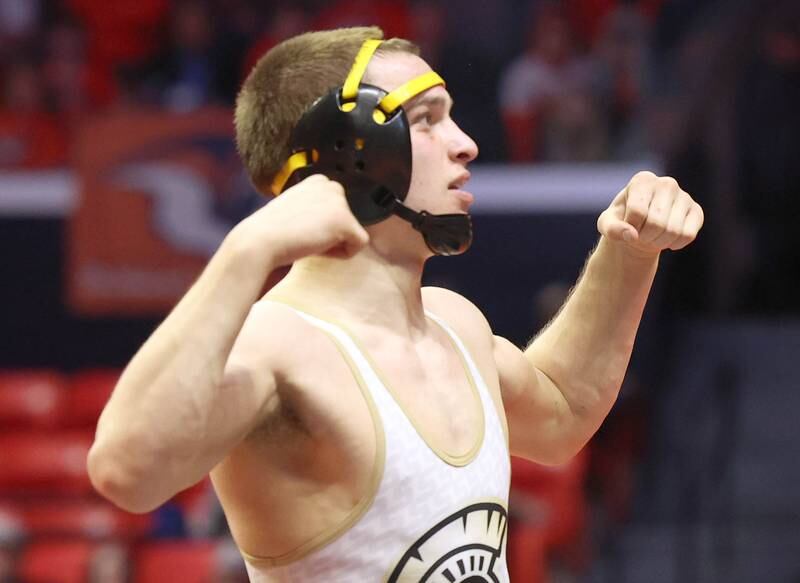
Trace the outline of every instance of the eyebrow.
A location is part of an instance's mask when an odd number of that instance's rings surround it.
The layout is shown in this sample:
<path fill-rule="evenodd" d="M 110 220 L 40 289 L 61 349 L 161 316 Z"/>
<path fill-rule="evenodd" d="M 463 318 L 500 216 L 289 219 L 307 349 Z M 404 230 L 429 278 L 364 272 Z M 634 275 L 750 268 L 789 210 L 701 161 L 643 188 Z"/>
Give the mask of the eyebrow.
<path fill-rule="evenodd" d="M 446 97 L 441 95 L 426 95 L 428 96 L 423 96 L 414 100 L 408 104 L 410 110 L 420 106 L 437 107 L 441 107 L 446 108 L 449 100 L 452 106 L 452 100 L 450 100 Z"/>

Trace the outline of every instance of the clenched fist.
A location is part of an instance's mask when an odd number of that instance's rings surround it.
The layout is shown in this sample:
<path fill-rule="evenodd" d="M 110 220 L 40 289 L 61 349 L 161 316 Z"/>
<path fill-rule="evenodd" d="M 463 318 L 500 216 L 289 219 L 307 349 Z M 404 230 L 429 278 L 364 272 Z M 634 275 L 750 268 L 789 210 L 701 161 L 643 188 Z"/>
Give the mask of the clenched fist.
<path fill-rule="evenodd" d="M 303 257 L 314 255 L 324 255 L 342 257 L 352 257 L 369 242 L 368 233 L 359 223 L 350 210 L 345 195 L 343 186 L 321 174 L 316 174 L 308 177 L 285 191 L 279 197 L 238 224 L 231 233 L 237 238 L 238 244 L 252 250 L 251 254 L 268 253 L 275 266 L 287 265 Z"/>
<path fill-rule="evenodd" d="M 600 233 L 611 240 L 620 242 L 641 253 L 656 255 L 664 249 L 680 250 L 694 240 L 704 221 L 704 214 L 702 209 L 689 194 L 682 190 L 675 179 L 670 177 L 659 177 L 650 172 L 644 171 L 636 174 L 627 185 L 614 199 L 609 207 L 598 218 L 597 226 Z"/>

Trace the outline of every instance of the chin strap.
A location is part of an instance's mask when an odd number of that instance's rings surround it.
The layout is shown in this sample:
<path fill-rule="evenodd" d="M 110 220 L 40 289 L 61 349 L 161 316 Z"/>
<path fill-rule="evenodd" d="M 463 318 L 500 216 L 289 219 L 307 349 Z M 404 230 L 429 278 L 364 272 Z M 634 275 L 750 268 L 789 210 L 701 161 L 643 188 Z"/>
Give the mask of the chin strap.
<path fill-rule="evenodd" d="M 466 214 L 431 214 L 426 211 L 415 211 L 406 206 L 397 199 L 392 209 L 393 214 L 410 223 L 413 228 L 422 234 L 427 246 L 434 254 L 443 256 L 458 255 L 464 252 L 470 247 L 472 240 L 472 225 L 470 216 Z"/>

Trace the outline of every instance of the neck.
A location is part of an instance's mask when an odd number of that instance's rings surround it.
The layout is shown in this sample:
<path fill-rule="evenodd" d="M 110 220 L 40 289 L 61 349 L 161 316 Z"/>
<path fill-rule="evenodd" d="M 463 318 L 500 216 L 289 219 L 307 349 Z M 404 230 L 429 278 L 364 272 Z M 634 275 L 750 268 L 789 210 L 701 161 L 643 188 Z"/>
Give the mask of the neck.
<path fill-rule="evenodd" d="M 295 263 L 286 277 L 270 291 L 268 295 L 281 296 L 301 307 L 305 305 L 314 310 L 322 317 L 334 319 L 350 326 L 391 329 L 400 334 L 414 335 L 425 329 L 425 320 L 421 297 L 421 278 L 425 259 L 418 257 L 401 260 L 383 255 L 372 246 L 368 246 L 350 259 L 342 259 L 320 256 L 307 257 Z"/>

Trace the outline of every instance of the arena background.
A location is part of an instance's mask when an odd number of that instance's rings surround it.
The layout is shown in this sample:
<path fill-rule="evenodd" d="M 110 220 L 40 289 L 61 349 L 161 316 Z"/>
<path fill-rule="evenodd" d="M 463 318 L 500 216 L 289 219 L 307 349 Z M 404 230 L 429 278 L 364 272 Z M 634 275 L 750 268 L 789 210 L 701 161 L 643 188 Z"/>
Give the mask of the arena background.
<path fill-rule="evenodd" d="M 279 40 L 305 30 L 372 23 L 419 43 L 455 99 L 454 117 L 482 148 L 470 187 L 476 196 L 474 248 L 463 257 L 430 260 L 427 282 L 459 290 L 483 309 L 497 332 L 523 345 L 557 308 L 596 241 L 595 218 L 634 172 L 643 168 L 670 174 L 706 208 L 706 226 L 691 249 L 664 257 L 620 400 L 602 430 L 576 460 L 558 469 L 515 461 L 508 557 L 514 582 L 799 582 L 800 573 L 800 433 L 796 421 L 800 400 L 796 362 L 800 349 L 800 158 L 796 144 L 800 129 L 800 4 L 793 0 L 404 0 L 262 1 L 252 0 L 0 0 L 0 582 L 218 582 L 247 580 L 213 495 L 205 481 L 147 516 L 132 516 L 116 510 L 93 494 L 85 473 L 85 456 L 97 416 L 120 370 L 197 274 L 228 228 L 263 203 L 244 177 L 232 141 L 231 109 L 238 86 L 256 59 Z"/>

